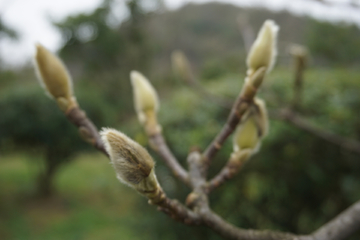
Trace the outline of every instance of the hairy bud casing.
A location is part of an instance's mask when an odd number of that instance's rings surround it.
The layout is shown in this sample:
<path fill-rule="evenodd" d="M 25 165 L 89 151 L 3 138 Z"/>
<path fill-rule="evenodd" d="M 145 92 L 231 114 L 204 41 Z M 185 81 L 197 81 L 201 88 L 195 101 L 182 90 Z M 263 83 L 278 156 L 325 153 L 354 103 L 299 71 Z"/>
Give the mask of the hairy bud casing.
<path fill-rule="evenodd" d="M 266 136 L 268 132 L 268 116 L 265 104 L 263 100 L 259 99 L 254 99 L 254 105 L 250 107 L 243 120 L 239 124 L 235 132 L 233 140 L 233 146 L 234 152 L 241 151 L 245 149 L 251 149 L 253 153 L 257 152 L 260 146 L 262 138 Z"/>
<path fill-rule="evenodd" d="M 121 132 L 107 128 L 103 128 L 100 134 L 105 145 L 106 150 L 108 153 L 119 180 L 124 183 L 136 189 L 141 193 L 151 192 L 155 190 L 158 184 L 153 170 L 155 165 L 153 160 L 145 148 L 144 148 Z"/>

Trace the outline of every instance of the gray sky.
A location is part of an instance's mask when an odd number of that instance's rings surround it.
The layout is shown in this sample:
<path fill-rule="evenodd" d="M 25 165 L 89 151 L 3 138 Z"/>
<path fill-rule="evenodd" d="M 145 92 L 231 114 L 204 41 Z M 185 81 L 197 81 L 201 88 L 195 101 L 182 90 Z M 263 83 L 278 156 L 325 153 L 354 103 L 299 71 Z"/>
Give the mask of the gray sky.
<path fill-rule="evenodd" d="M 0 43 L 0 56 L 8 66 L 17 66 L 26 63 L 34 53 L 34 43 L 39 42 L 54 51 L 58 49 L 61 43 L 61 37 L 59 32 L 51 25 L 50 20 L 61 20 L 70 15 L 82 12 L 90 12 L 100 4 L 103 0 L 63 0 L 59 1 L 55 0 L 0 0 L 0 13 L 5 23 L 19 32 L 21 38 L 16 42 L 3 39 Z M 356 22 L 360 27 L 360 9 L 346 7 L 346 3 L 351 2 L 351 0 L 328 0 L 332 2 L 337 3 L 336 7 L 327 6 L 310 0 L 219 0 L 216 2 L 231 3 L 240 6 L 248 7 L 255 6 L 265 6 L 273 10 L 278 11 L 286 9 L 298 15 L 310 15 L 320 19 L 327 19 L 331 21 L 337 21 Z M 169 9 L 175 9 L 189 2 L 203 3 L 211 1 L 208 0 L 164 0 Z M 126 17 L 126 9 L 124 4 L 124 0 L 117 0 L 116 11 L 119 19 Z"/>

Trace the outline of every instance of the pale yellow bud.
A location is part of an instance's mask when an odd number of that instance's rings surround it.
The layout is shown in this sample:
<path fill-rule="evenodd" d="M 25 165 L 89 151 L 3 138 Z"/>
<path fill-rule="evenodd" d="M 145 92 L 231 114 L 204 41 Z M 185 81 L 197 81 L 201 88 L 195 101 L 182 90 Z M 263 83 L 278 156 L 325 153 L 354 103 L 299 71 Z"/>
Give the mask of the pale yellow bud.
<path fill-rule="evenodd" d="M 260 146 L 261 141 L 263 137 L 265 137 L 268 131 L 268 117 L 264 101 L 260 99 L 254 99 L 254 105 L 252 105 L 244 117 L 244 118 L 239 124 L 235 132 L 233 140 L 233 146 L 234 152 L 241 151 L 245 149 L 251 149 L 253 153 L 257 152 Z"/>
<path fill-rule="evenodd" d="M 233 142 L 234 153 L 235 152 L 245 149 L 257 149 L 258 147 L 260 138 L 258 130 L 254 116 L 250 116 L 242 123 L 237 127 L 234 137 Z"/>
<path fill-rule="evenodd" d="M 185 55 L 182 51 L 177 50 L 172 53 L 171 58 L 172 68 L 175 74 L 182 78 L 183 80 L 188 81 L 189 70 L 189 63 Z"/>
<path fill-rule="evenodd" d="M 154 161 L 145 148 L 144 148 L 121 132 L 107 128 L 103 128 L 100 134 L 110 158 L 118 178 L 122 182 L 134 188 L 143 194 L 151 192 L 158 188 L 158 184 L 154 172 Z"/>
<path fill-rule="evenodd" d="M 72 82 L 70 77 L 64 65 L 60 59 L 41 45 L 37 43 L 36 47 L 37 51 L 35 57 L 35 65 L 37 74 L 39 79 L 42 86 L 50 96 L 56 99 L 61 98 L 71 101 L 73 95 Z"/>
<path fill-rule="evenodd" d="M 297 57 L 306 58 L 308 54 L 308 49 L 305 47 L 301 45 L 295 44 L 291 44 L 291 46 L 289 48 L 289 53 L 295 57 Z"/>
<path fill-rule="evenodd" d="M 231 154 L 229 161 L 234 164 L 241 163 L 246 161 L 250 158 L 253 153 L 252 149 L 244 149 L 240 151 L 236 151 Z"/>
<path fill-rule="evenodd" d="M 257 98 L 254 99 L 254 104 L 256 108 L 256 112 L 255 117 L 256 121 L 259 131 L 261 138 L 265 137 L 268 133 L 269 129 L 269 124 L 268 115 L 265 102 L 261 99 Z"/>
<path fill-rule="evenodd" d="M 277 49 L 276 44 L 277 40 L 277 36 L 279 28 L 273 20 L 266 20 L 263 25 L 259 32 L 257 37 L 250 50 L 247 58 L 248 74 L 249 76 L 253 73 L 258 69 L 262 67 L 266 67 L 268 73 L 272 69 L 275 63 L 275 59 L 277 54 Z"/>
<path fill-rule="evenodd" d="M 157 94 L 155 90 L 147 78 L 146 78 L 140 73 L 136 71 L 131 71 L 130 76 L 133 89 L 134 99 L 134 103 L 137 114 L 139 119 L 141 123 L 145 123 L 147 121 L 148 115 L 154 115 L 158 111 L 159 107 L 159 102 Z"/>

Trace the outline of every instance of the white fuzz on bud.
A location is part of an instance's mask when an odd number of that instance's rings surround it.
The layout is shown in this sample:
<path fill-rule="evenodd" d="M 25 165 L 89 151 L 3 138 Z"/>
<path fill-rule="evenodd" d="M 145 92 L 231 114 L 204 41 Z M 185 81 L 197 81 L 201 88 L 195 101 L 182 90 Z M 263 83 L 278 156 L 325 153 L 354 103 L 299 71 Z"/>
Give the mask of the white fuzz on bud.
<path fill-rule="evenodd" d="M 247 58 L 248 74 L 249 76 L 253 73 L 258 69 L 262 67 L 266 67 L 267 72 L 271 71 L 275 63 L 275 59 L 277 54 L 277 49 L 276 45 L 277 41 L 277 36 L 279 28 L 273 20 L 266 20 L 263 25 L 259 32 L 257 37 L 250 50 Z"/>
<path fill-rule="evenodd" d="M 149 80 L 140 73 L 136 71 L 131 71 L 130 76 L 133 89 L 134 99 L 134 103 L 137 114 L 139 119 L 141 123 L 145 123 L 147 121 L 148 115 L 155 115 L 159 108 L 159 102 L 157 94 L 154 88 L 150 83 Z"/>
<path fill-rule="evenodd" d="M 110 158 L 119 180 L 124 183 L 134 188 L 138 191 L 143 194 L 154 192 L 159 186 L 154 171 L 154 161 L 145 148 L 144 148 L 121 132 L 108 128 L 103 128 L 100 134 Z"/>
<path fill-rule="evenodd" d="M 268 132 L 268 116 L 265 104 L 263 100 L 259 99 L 254 99 L 254 105 L 250 107 L 250 108 L 244 118 L 240 123 L 237 128 L 234 135 L 233 142 L 233 146 L 234 152 L 242 151 L 245 149 L 251 149 L 252 153 L 256 153 L 259 149 L 262 138 L 266 136 Z"/>

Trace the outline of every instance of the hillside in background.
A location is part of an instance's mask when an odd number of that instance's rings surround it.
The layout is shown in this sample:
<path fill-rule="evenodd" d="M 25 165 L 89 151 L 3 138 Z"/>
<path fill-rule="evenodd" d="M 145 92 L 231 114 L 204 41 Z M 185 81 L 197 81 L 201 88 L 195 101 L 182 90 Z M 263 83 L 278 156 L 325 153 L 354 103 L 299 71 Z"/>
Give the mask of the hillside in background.
<path fill-rule="evenodd" d="M 286 12 L 274 12 L 264 9 L 245 9 L 228 4 L 212 3 L 205 4 L 189 4 L 178 10 L 158 14 L 154 14 L 150 17 L 146 27 L 149 38 L 156 46 L 156 59 L 162 60 L 157 67 L 163 66 L 169 68 L 168 60 L 172 50 L 179 49 L 183 50 L 194 64 L 198 67 L 202 65 L 214 65 L 217 63 L 221 65 L 228 63 L 232 66 L 237 65 L 244 64 L 245 55 L 244 42 L 240 32 L 240 27 L 237 19 L 240 17 L 247 18 L 255 33 L 266 19 L 274 19 L 281 27 L 279 36 L 280 48 L 280 55 L 286 51 L 286 46 L 290 43 L 297 43 L 304 44 L 305 40 L 305 30 L 308 26 L 308 21 L 303 17 L 298 17 Z"/>

